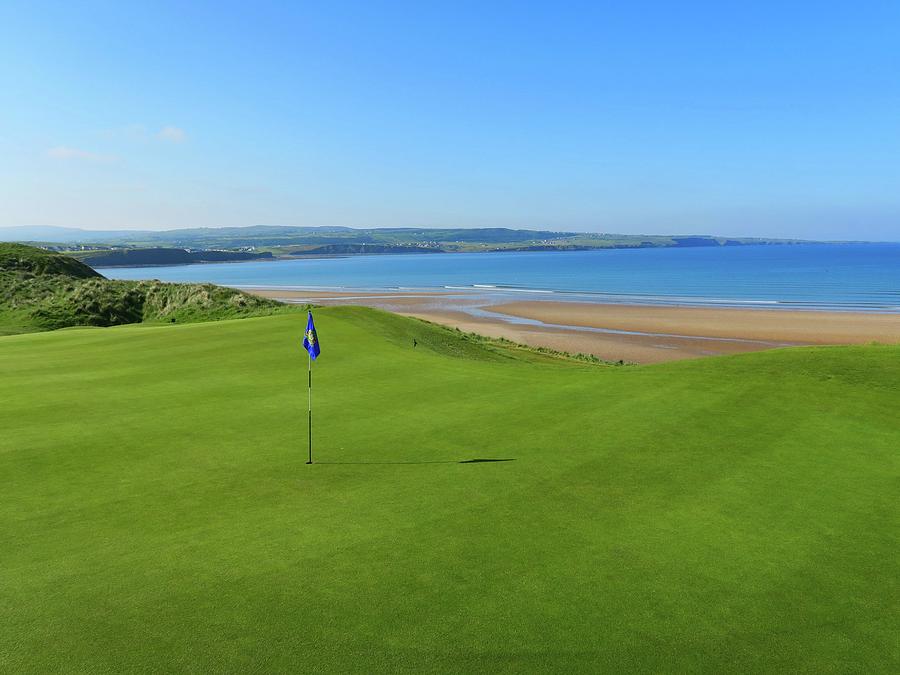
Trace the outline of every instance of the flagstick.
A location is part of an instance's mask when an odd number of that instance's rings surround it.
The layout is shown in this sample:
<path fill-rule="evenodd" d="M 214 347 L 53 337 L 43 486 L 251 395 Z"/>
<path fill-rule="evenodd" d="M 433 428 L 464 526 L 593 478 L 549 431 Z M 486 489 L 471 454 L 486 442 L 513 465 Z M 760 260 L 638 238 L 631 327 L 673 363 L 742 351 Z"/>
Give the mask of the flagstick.
<path fill-rule="evenodd" d="M 308 459 L 307 464 L 312 464 L 312 428 L 311 405 L 311 354 L 308 353 L 308 454 Z"/>

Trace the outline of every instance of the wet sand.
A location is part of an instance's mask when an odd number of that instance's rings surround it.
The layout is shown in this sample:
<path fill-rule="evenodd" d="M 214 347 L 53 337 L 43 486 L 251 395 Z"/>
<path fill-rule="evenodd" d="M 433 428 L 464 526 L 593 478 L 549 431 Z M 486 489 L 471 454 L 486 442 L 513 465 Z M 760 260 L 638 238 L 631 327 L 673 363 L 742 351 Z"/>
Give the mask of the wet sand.
<path fill-rule="evenodd" d="M 887 314 L 601 304 L 542 301 L 486 301 L 484 297 L 455 294 L 406 292 L 372 293 L 254 289 L 254 293 L 291 302 L 307 301 L 325 305 L 348 304 L 372 306 L 493 337 L 502 337 L 533 346 L 543 346 L 570 352 L 590 353 L 607 360 L 649 363 L 799 345 L 860 344 L 869 342 L 900 343 L 900 314 Z"/>

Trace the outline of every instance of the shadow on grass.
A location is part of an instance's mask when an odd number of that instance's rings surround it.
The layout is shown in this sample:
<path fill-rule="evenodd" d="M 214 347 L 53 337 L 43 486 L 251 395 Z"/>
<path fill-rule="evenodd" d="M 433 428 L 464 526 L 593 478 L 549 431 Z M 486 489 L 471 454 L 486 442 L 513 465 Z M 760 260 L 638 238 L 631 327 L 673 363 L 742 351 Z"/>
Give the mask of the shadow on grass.
<path fill-rule="evenodd" d="M 434 460 L 412 461 L 353 461 L 349 462 L 333 461 L 323 461 L 315 462 L 315 464 L 334 465 L 413 465 L 436 464 L 466 464 L 496 462 L 506 462 L 515 461 L 515 458 L 474 458 L 476 459 L 463 460 L 459 461 L 453 460 Z"/>

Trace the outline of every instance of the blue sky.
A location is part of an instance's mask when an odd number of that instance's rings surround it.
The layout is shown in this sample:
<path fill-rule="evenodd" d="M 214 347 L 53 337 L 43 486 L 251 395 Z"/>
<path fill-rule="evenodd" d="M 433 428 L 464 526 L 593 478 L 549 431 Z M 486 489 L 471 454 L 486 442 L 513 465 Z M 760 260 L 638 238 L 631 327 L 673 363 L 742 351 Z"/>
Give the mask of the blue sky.
<path fill-rule="evenodd" d="M 268 3 L 7 2 L 0 4 L 0 225 L 56 225 L 112 229 L 268 224 L 294 225 L 516 227 L 648 233 L 695 232 L 743 235 L 900 240 L 900 2 L 630 2 Z"/>

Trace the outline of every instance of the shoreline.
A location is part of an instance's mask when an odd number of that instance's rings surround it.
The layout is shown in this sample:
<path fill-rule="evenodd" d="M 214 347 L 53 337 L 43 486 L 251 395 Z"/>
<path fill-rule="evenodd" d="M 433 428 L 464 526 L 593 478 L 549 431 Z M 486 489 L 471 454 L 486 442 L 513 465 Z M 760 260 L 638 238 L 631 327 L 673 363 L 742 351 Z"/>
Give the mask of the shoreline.
<path fill-rule="evenodd" d="M 492 306 L 516 302 L 523 298 L 538 302 L 552 302 L 568 306 L 575 305 L 615 307 L 632 307 L 710 310 L 767 311 L 778 313 L 797 313 L 900 316 L 900 304 L 860 303 L 849 304 L 803 301 L 748 300 L 639 295 L 608 294 L 589 291 L 568 291 L 481 284 L 433 287 L 414 287 L 398 286 L 355 288 L 344 287 L 246 284 L 222 284 L 248 293 L 265 294 L 268 298 L 279 294 L 287 300 L 293 298 L 316 297 L 321 300 L 344 300 L 350 297 L 364 299 L 370 297 L 402 297 L 408 295 L 444 297 L 469 300 L 476 298 L 483 304 Z"/>
<path fill-rule="evenodd" d="M 290 290 L 254 287 L 242 290 L 287 302 L 327 305 L 365 305 L 496 338 L 502 337 L 536 347 L 542 346 L 568 352 L 592 354 L 606 360 L 651 363 L 803 345 L 863 344 L 873 342 L 900 343 L 900 314 L 783 309 L 704 307 L 566 302 L 555 300 L 518 300 L 467 293 L 404 290 L 395 292 L 304 290 Z"/>

